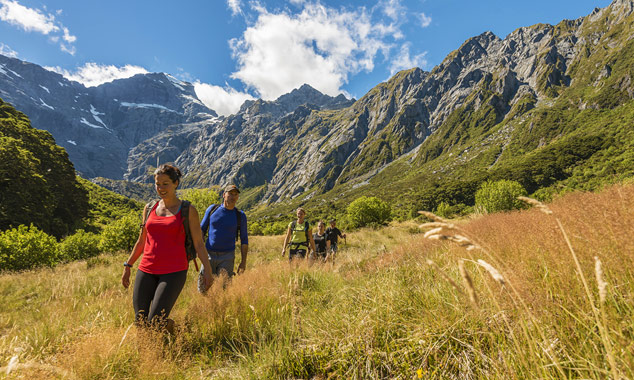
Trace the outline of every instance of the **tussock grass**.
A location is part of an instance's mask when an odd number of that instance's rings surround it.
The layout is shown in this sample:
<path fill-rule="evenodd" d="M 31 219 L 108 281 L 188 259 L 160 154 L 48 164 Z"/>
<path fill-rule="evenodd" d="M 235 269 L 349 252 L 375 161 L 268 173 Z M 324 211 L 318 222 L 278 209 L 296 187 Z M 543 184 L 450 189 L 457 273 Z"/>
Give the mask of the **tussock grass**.
<path fill-rule="evenodd" d="M 296 267 L 280 256 L 282 237 L 250 237 L 249 269 L 225 287 L 217 280 L 207 296 L 196 293 L 194 270 L 172 313 L 177 332 L 174 336 L 133 327 L 132 292 L 120 286 L 122 255 L 107 256 L 36 271 L 0 275 L 0 372 L 7 378 L 70 379 L 297 379 L 376 379 L 383 378 L 412 379 L 634 378 L 634 185 L 618 185 L 597 193 L 572 193 L 545 206 L 554 213 L 549 216 L 538 209 L 482 216 L 463 221 L 437 221 L 421 230 L 412 222 L 350 233 L 334 264 L 302 262 Z"/>

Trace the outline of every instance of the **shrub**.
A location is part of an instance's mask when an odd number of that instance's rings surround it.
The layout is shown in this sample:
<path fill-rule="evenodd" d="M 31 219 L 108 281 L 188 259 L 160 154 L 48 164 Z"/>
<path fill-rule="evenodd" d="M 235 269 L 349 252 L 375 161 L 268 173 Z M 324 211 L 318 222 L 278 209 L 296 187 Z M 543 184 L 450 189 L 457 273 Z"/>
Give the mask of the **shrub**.
<path fill-rule="evenodd" d="M 489 212 L 506 211 L 525 207 L 524 203 L 516 198 L 519 196 L 525 196 L 528 194 L 519 182 L 508 180 L 500 180 L 498 181 L 488 181 L 483 184 L 475 194 L 475 199 L 476 207 L 485 210 Z"/>
<path fill-rule="evenodd" d="M 435 211 L 435 214 L 445 218 L 451 217 L 453 213 L 452 211 L 452 207 L 447 203 L 443 201 L 437 207 Z"/>
<path fill-rule="evenodd" d="M 142 221 L 140 215 L 136 213 L 130 213 L 104 227 L 100 240 L 99 249 L 102 252 L 106 252 L 113 253 L 122 250 L 131 251 L 139 235 L 139 226 Z"/>
<path fill-rule="evenodd" d="M 347 208 L 347 216 L 351 227 L 375 226 L 385 224 L 391 220 L 391 208 L 387 203 L 375 197 L 370 197 L 362 196 L 351 203 Z"/>
<path fill-rule="evenodd" d="M 249 223 L 248 226 L 249 235 L 261 235 L 263 234 L 263 230 L 261 225 L 257 222 L 251 222 L 253 223 Z"/>
<path fill-rule="evenodd" d="M 551 188 L 541 188 L 537 190 L 530 196 L 542 202 L 550 202 L 553 200 L 553 196 L 555 193 L 555 189 Z"/>
<path fill-rule="evenodd" d="M 67 237 L 60 242 L 60 249 L 61 259 L 64 261 L 71 261 L 90 258 L 99 254 L 99 244 L 100 236 L 83 230 L 77 230 L 76 233 Z"/>
<path fill-rule="evenodd" d="M 220 199 L 218 189 L 212 188 L 199 189 L 195 188 L 179 190 L 179 198 L 190 201 L 197 211 L 201 220 L 207 208 L 211 205 L 220 203 Z"/>
<path fill-rule="evenodd" d="M 30 269 L 42 266 L 52 266 L 59 262 L 60 258 L 59 247 L 55 238 L 47 234 L 31 224 L 29 227 L 22 225 L 16 228 L 10 229 L 0 233 L 0 268 L 8 270 L 19 270 Z"/>
<path fill-rule="evenodd" d="M 277 222 L 270 223 L 263 227 L 262 232 L 265 235 L 278 235 L 286 233 L 288 226 L 288 222 L 279 221 L 275 221 Z"/>

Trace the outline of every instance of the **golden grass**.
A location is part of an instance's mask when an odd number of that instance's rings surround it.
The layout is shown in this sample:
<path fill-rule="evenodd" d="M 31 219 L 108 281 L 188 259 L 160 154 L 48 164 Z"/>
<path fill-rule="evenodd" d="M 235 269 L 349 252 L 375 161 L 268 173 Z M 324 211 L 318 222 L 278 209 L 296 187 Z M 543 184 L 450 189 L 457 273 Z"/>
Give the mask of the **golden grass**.
<path fill-rule="evenodd" d="M 133 328 L 132 290 L 120 287 L 122 254 L 28 272 L 0 275 L 0 370 L 5 378 L 73 379 L 187 379 L 336 378 L 357 379 L 402 378 L 461 379 L 558 378 L 634 378 L 634 185 L 619 185 L 597 194 L 574 193 L 545 206 L 553 212 L 552 216 L 536 210 L 487 215 L 468 220 L 455 221 L 439 220 L 425 225 L 439 240 L 425 239 L 423 231 L 416 233 L 419 223 L 397 223 L 380 230 L 366 229 L 350 233 L 335 263 L 302 263 L 295 269 L 280 255 L 283 237 L 251 237 L 248 271 L 234 278 L 224 291 L 219 280 L 205 297 L 196 292 L 194 270 L 172 313 L 177 332 L 175 336 Z M 468 276 L 469 286 L 462 282 Z"/>

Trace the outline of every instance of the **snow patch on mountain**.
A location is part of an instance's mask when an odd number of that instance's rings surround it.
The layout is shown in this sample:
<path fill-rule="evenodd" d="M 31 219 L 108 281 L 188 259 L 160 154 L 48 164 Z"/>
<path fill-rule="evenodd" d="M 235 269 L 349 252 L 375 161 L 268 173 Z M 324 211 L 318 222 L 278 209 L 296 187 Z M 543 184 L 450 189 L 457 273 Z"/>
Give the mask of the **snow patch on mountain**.
<path fill-rule="evenodd" d="M 100 123 L 106 128 L 107 128 L 107 125 L 103 122 L 99 116 L 100 115 L 105 115 L 105 113 L 98 112 L 95 107 L 91 104 L 90 105 L 91 110 L 90 111 L 96 121 Z"/>
<path fill-rule="evenodd" d="M 93 124 L 89 122 L 83 117 L 82 117 L 80 121 L 80 123 L 81 123 L 96 129 L 103 129 L 104 127 L 97 125 Z"/>
<path fill-rule="evenodd" d="M 182 91 L 187 91 L 181 86 L 185 85 L 185 83 L 175 78 L 170 75 L 166 75 L 167 77 L 173 85 Z"/>
<path fill-rule="evenodd" d="M 55 110 L 55 108 L 47 104 L 40 98 L 39 99 L 41 103 L 40 105 L 48 108 L 52 110 Z"/>
<path fill-rule="evenodd" d="M 180 113 L 174 110 L 168 108 L 164 106 L 156 104 L 138 103 L 120 102 L 121 106 L 132 108 L 156 108 L 170 112 L 180 114 Z"/>

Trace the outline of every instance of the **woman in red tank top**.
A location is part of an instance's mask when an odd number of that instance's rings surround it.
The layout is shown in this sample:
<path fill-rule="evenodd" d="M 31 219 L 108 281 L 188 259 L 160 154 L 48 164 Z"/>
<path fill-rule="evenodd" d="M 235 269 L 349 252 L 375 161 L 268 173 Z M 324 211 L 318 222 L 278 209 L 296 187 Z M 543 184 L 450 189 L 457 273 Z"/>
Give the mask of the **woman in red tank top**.
<path fill-rule="evenodd" d="M 130 283 L 130 269 L 135 261 L 142 255 L 135 278 L 133 301 L 136 323 L 148 322 L 154 325 L 166 327 L 169 331 L 173 331 L 173 321 L 167 318 L 184 285 L 187 275 L 188 263 L 185 247 L 185 234 L 181 211 L 182 201 L 175 195 L 181 176 L 180 170 L 174 166 L 164 164 L 157 169 L 154 174 L 156 190 L 161 199 L 147 213 L 144 209 L 144 215 L 149 215 L 142 226 L 138 239 L 128 259 L 123 265 L 122 285 L 127 289 Z M 202 237 L 198 212 L 190 204 L 189 215 L 190 230 L 197 254 L 205 269 L 205 288 L 211 285 L 211 268 Z"/>

